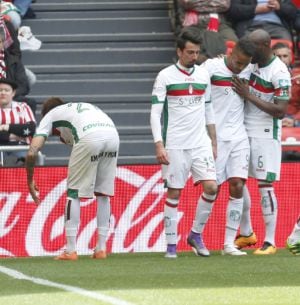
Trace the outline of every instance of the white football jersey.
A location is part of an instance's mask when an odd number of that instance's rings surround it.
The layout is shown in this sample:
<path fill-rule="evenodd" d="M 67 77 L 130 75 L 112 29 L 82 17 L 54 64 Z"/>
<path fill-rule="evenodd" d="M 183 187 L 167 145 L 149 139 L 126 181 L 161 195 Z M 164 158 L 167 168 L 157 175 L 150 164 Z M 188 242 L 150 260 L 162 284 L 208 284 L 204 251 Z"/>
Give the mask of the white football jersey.
<path fill-rule="evenodd" d="M 209 73 L 211 80 L 211 99 L 216 119 L 216 131 L 218 140 L 226 141 L 247 138 L 247 134 L 244 122 L 244 99 L 239 96 L 232 88 L 232 80 L 233 72 L 227 67 L 226 58 L 215 58 L 206 60 L 202 65 Z M 238 77 L 249 80 L 251 70 L 250 65 L 240 73 Z"/>
<path fill-rule="evenodd" d="M 56 107 L 48 112 L 41 121 L 36 131 L 35 136 L 39 135 L 47 137 L 52 133 L 53 129 L 58 130 L 62 139 L 63 139 L 66 144 L 72 145 L 78 142 L 81 138 L 90 133 L 97 131 L 104 131 L 110 129 L 115 129 L 113 121 L 101 110 L 92 104 L 86 103 L 69 103 Z"/>
<path fill-rule="evenodd" d="M 167 149 L 190 149 L 210 144 L 210 139 L 207 135 L 205 113 L 205 103 L 210 103 L 210 81 L 208 73 L 204 68 L 195 65 L 190 74 L 183 70 L 176 65 L 172 65 L 160 71 L 155 81 L 152 93 L 152 104 L 160 103 L 164 104 L 163 115 L 163 125 L 162 138 Z"/>
<path fill-rule="evenodd" d="M 274 100 L 280 100 L 280 102 L 289 102 L 289 89 L 291 85 L 291 79 L 290 74 L 285 64 L 277 57 L 273 57 L 269 64 L 260 68 L 256 65 L 253 65 L 253 70 L 251 74 L 249 84 L 250 92 L 266 102 L 274 103 Z M 248 135 L 249 137 L 264 138 L 271 138 L 281 140 L 281 120 L 277 119 L 256 107 L 255 105 L 250 102 L 246 102 L 245 109 L 245 123 Z"/>

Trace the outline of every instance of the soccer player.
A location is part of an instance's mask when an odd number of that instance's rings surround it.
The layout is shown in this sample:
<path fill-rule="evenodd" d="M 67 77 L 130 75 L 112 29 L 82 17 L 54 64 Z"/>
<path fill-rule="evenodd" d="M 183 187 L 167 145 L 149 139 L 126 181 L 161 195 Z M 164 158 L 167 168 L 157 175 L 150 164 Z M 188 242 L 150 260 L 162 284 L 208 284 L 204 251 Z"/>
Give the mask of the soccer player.
<path fill-rule="evenodd" d="M 55 258 L 58 260 L 78 260 L 76 249 L 76 239 L 80 218 L 80 198 L 92 198 L 95 194 L 98 206 L 97 214 L 98 241 L 94 253 L 92 257 L 96 259 L 102 259 L 106 258 L 106 241 L 109 230 L 110 208 L 110 196 L 114 196 L 114 181 L 116 172 L 117 160 L 119 145 L 119 138 L 118 133 L 113 122 L 103 111 L 91 104 L 87 103 L 69 103 L 65 104 L 60 98 L 49 98 L 43 105 L 42 112 L 43 117 L 38 127 L 29 149 L 26 159 L 27 180 L 30 193 L 34 201 L 39 205 L 40 199 L 37 194 L 38 188 L 33 178 L 35 161 L 38 152 L 44 144 L 48 136 L 52 133 L 60 136 L 61 140 L 66 144 L 73 145 L 68 167 L 67 188 L 67 201 L 65 211 L 65 227 L 67 244 L 65 252 Z"/>
<path fill-rule="evenodd" d="M 202 184 L 204 190 L 198 201 L 194 223 L 187 241 L 197 255 L 206 256 L 210 255 L 202 240 L 202 231 L 211 211 L 213 203 L 216 197 L 217 189 L 214 156 L 213 149 L 216 154 L 216 140 L 214 115 L 210 100 L 210 81 L 208 73 L 205 69 L 195 65 L 199 55 L 201 41 L 199 30 L 194 27 L 185 27 L 179 35 L 177 41 L 177 50 L 178 62 L 162 70 L 156 78 L 152 94 L 151 125 L 156 151 L 157 160 L 163 167 L 163 176 L 167 189 L 167 196 L 164 208 L 164 222 L 167 245 L 166 258 L 176 258 L 177 234 L 177 210 L 181 192 L 188 178 L 189 172 L 191 172 L 195 185 Z M 163 132 L 161 128 L 161 116 L 163 112 Z"/>
<path fill-rule="evenodd" d="M 232 88 L 232 80 L 236 78 L 249 79 L 250 71 L 249 65 L 255 50 L 254 46 L 247 38 L 242 38 L 237 43 L 229 56 L 222 58 L 207 59 L 202 65 L 209 73 L 211 80 L 211 99 L 216 118 L 216 124 L 217 142 L 218 150 L 216 162 L 217 183 L 220 189 L 223 182 L 228 181 L 229 185 L 229 201 L 227 206 L 225 236 L 223 253 L 236 256 L 248 254 L 235 247 L 234 242 L 240 223 L 243 206 L 243 187 L 248 177 L 248 170 L 250 154 L 250 149 L 249 142 L 244 122 L 244 99 L 235 92 Z"/>
<path fill-rule="evenodd" d="M 271 41 L 269 34 L 265 31 L 260 29 L 250 33 L 249 38 L 255 45 L 256 49 L 255 54 L 252 59 L 252 63 L 255 63 L 250 78 L 249 85 L 241 79 L 234 79 L 233 83 L 236 92 L 247 100 L 245 107 L 245 124 L 249 138 L 251 151 L 250 156 L 249 175 L 258 180 L 258 185 L 261 198 L 261 204 L 265 227 L 265 234 L 264 241 L 261 247 L 253 253 L 260 255 L 276 254 L 275 237 L 277 214 L 277 201 L 272 182 L 280 180 L 281 154 L 281 120 L 284 116 L 286 111 L 289 99 L 289 89 L 291 85 L 290 74 L 286 66 L 279 58 L 274 55 L 270 45 Z M 236 239 L 235 243 L 238 248 L 242 248 L 255 243 L 256 239 L 252 226 L 250 216 L 250 198 L 248 190 L 244 187 L 244 206 L 240 229 L 241 235 Z"/>
<path fill-rule="evenodd" d="M 300 255 L 300 214 L 295 225 L 292 231 L 287 240 L 286 247 L 287 245 L 287 248 L 291 253 L 296 255 Z"/>

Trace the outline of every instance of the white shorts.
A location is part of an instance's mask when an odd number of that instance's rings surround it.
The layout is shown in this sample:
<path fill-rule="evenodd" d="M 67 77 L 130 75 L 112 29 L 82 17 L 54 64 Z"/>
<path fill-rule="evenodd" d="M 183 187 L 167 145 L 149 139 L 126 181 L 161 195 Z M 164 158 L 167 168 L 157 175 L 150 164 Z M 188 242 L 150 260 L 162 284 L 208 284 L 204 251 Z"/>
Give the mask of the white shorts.
<path fill-rule="evenodd" d="M 168 156 L 170 165 L 162 165 L 162 174 L 168 188 L 183 189 L 189 176 L 190 171 L 193 178 L 194 183 L 204 180 L 216 180 L 215 164 L 211 147 L 202 147 L 200 148 L 190 149 L 186 150 L 172 149 L 167 149 Z"/>
<path fill-rule="evenodd" d="M 216 161 L 216 166 L 217 184 L 220 185 L 224 182 L 230 178 L 236 177 L 244 179 L 248 178 L 249 163 L 250 153 L 250 147 L 248 138 L 234 141 L 218 141 L 218 153 Z"/>
<path fill-rule="evenodd" d="M 255 138 L 249 137 L 251 151 L 250 155 L 249 172 L 249 176 L 253 177 L 260 180 L 265 180 L 271 182 L 280 180 L 281 160 L 281 142 L 277 140 L 273 139 L 267 139 Z"/>
<path fill-rule="evenodd" d="M 119 144 L 119 137 L 117 131 L 113 130 L 111 131 L 105 131 L 105 134 L 97 132 L 87 135 L 74 145 L 70 157 L 68 171 L 68 190 L 70 189 L 78 192 L 78 198 L 92 198 L 95 192 L 101 193 L 110 196 L 114 196 L 114 182 L 116 173 Z"/>

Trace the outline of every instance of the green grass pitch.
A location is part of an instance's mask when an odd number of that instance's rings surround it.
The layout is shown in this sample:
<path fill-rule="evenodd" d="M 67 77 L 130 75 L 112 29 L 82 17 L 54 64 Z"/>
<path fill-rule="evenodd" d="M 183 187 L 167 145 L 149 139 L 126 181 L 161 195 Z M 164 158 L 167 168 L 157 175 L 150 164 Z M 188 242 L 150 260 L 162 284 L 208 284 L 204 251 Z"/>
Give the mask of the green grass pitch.
<path fill-rule="evenodd" d="M 133 305 L 215 305 L 223 304 L 234 305 L 295 305 L 300 304 L 300 257 L 291 255 L 287 250 L 281 249 L 276 255 L 268 256 L 254 256 L 250 250 L 247 256 L 240 257 L 222 256 L 219 251 L 213 252 L 210 258 L 197 257 L 189 252 L 182 252 L 177 259 L 165 259 L 162 253 L 143 253 L 115 254 L 111 255 L 105 260 L 94 260 L 87 256 L 80 256 L 79 261 L 54 261 L 52 257 L 20 258 L 6 258 L 0 259 L 0 305 L 92 305 L 96 304 Z"/>

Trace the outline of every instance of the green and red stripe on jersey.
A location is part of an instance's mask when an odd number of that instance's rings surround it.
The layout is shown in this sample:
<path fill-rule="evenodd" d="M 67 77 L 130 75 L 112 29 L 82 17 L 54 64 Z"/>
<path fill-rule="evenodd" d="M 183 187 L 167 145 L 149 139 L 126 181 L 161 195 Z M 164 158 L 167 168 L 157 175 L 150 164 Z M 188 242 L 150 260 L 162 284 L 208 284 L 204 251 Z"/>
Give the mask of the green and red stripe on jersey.
<path fill-rule="evenodd" d="M 181 84 L 176 84 L 168 85 L 167 88 L 167 95 L 170 96 L 179 96 L 198 95 L 203 95 L 207 86 L 206 84 L 190 83 L 185 83 Z"/>
<path fill-rule="evenodd" d="M 232 85 L 232 77 L 224 77 L 216 75 L 213 75 L 211 78 L 211 84 L 217 86 L 227 87 L 231 87 Z"/>
<path fill-rule="evenodd" d="M 272 83 L 272 82 L 267 81 L 254 74 L 251 74 L 249 84 L 252 87 L 256 90 L 260 92 L 268 94 L 269 93 L 274 93 L 275 91 L 275 89 Z"/>

